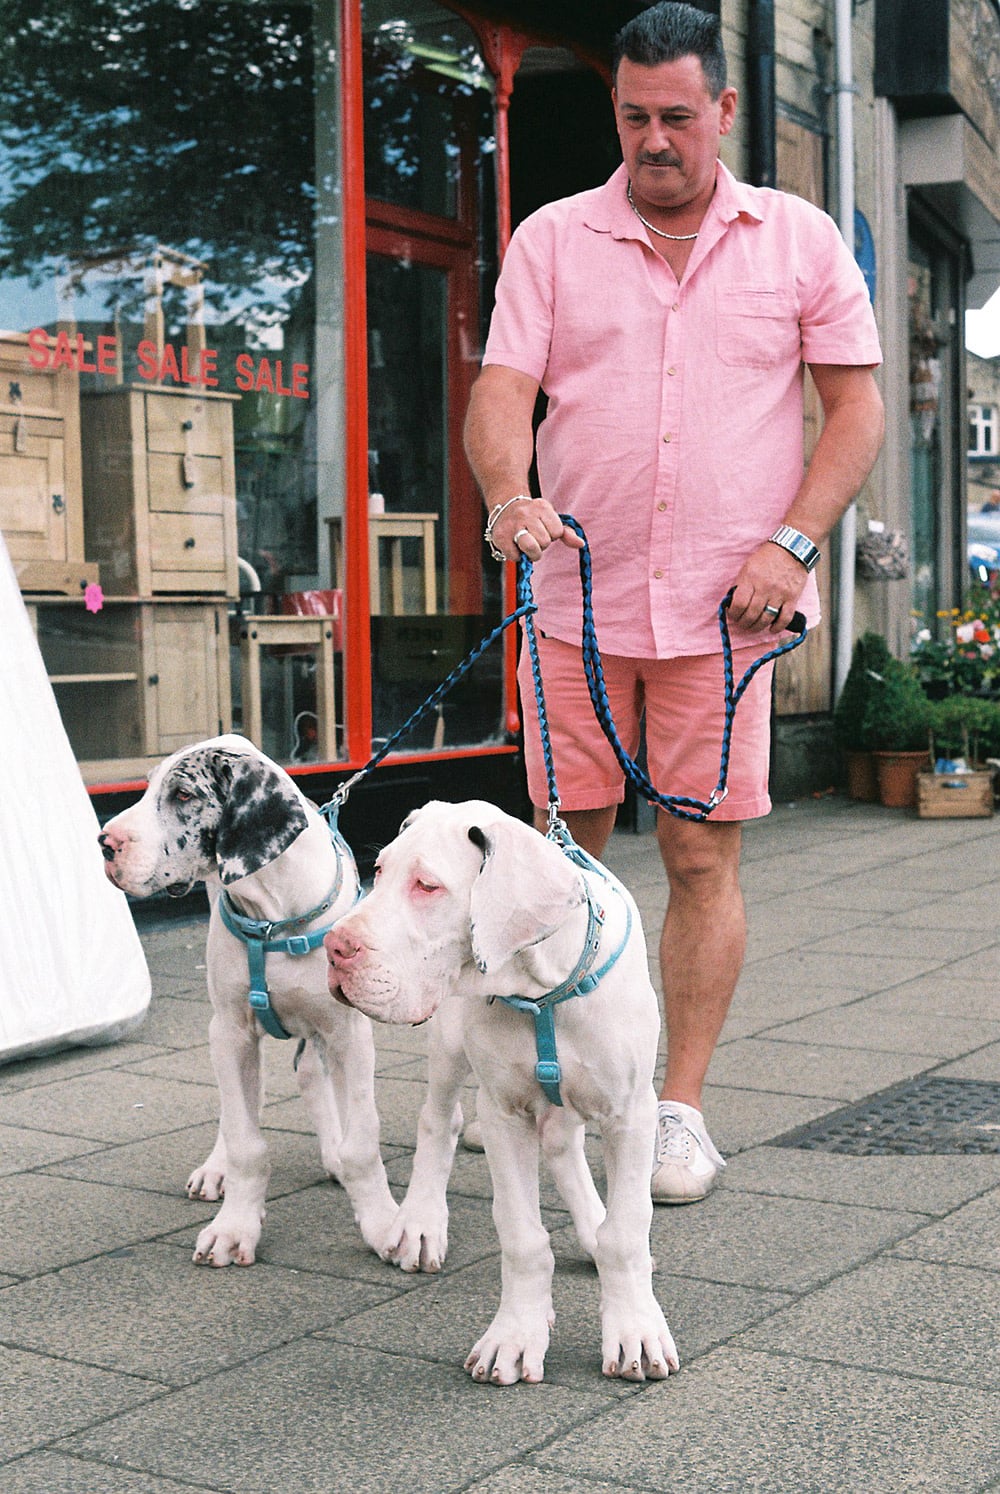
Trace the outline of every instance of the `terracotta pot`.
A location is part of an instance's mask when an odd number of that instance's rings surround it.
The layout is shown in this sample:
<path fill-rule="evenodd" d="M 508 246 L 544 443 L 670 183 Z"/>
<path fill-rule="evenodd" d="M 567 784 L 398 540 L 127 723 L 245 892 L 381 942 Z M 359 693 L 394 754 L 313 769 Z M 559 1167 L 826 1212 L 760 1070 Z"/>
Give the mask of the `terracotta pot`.
<path fill-rule="evenodd" d="M 921 770 L 929 765 L 929 751 L 924 749 L 915 751 L 879 751 L 874 754 L 877 766 L 879 793 L 882 804 L 888 807 L 914 808 L 917 801 L 917 776 Z"/>
<path fill-rule="evenodd" d="M 879 802 L 879 786 L 875 758 L 873 752 L 848 750 L 845 755 L 848 796 L 854 801 L 874 803 Z"/>

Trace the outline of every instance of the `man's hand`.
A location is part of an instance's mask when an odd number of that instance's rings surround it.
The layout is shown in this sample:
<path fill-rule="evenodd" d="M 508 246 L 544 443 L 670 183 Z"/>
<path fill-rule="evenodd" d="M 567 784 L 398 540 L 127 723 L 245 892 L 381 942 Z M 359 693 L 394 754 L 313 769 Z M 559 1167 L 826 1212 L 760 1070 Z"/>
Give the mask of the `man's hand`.
<path fill-rule="evenodd" d="M 563 524 L 556 511 L 547 500 L 524 498 L 513 503 L 503 511 L 492 531 L 492 542 L 507 560 L 516 560 L 523 554 L 532 562 L 539 560 L 544 551 L 555 541 L 561 541 L 571 548 L 580 549 L 584 543 L 575 532 Z"/>
<path fill-rule="evenodd" d="M 754 632 L 776 632 L 788 629 L 807 579 L 807 573 L 802 563 L 780 546 L 767 541 L 750 555 L 739 572 L 729 610 L 730 619 L 744 630 Z"/>

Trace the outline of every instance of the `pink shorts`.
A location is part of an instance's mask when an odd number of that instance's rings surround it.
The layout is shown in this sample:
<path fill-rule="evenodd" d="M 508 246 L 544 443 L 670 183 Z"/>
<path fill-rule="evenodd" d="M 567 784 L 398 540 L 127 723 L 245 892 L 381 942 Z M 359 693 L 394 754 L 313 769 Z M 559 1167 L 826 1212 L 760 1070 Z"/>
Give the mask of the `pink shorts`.
<path fill-rule="evenodd" d="M 630 757 L 638 751 L 641 718 L 645 710 L 648 776 L 659 793 L 707 800 L 719 780 L 725 701 L 722 653 L 660 660 L 601 655 L 605 684 L 618 737 Z M 567 811 L 605 808 L 624 800 L 624 775 L 594 713 L 584 673 L 580 647 L 536 633 L 554 768 L 561 807 Z M 712 813 L 712 820 L 736 821 L 764 816 L 772 807 L 768 792 L 772 660 L 757 672 L 737 706 L 732 734 L 727 797 Z M 543 809 L 548 803 L 548 787 L 527 644 L 523 639 L 518 669 L 529 794 L 533 804 Z M 734 649 L 733 662 L 735 683 L 766 648 Z"/>

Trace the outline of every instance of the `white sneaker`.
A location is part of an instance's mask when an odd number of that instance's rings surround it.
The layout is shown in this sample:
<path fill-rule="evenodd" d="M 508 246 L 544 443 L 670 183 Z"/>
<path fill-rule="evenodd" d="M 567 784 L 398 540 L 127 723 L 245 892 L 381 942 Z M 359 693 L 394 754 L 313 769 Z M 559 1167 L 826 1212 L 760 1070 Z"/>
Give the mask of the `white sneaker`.
<path fill-rule="evenodd" d="M 673 1101 L 660 1101 L 651 1185 L 653 1203 L 684 1204 L 704 1198 L 714 1185 L 720 1172 L 726 1164 L 709 1137 L 701 1112 L 689 1105 Z"/>

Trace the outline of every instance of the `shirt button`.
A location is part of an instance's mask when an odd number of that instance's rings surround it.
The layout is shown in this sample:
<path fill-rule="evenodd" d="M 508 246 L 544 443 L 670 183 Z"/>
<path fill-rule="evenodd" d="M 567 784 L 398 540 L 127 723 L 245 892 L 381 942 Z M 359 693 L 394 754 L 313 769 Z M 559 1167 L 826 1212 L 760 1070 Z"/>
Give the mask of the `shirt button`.
<path fill-rule="evenodd" d="M 658 505 L 658 511 L 663 512 L 667 510 L 667 504 L 662 501 Z"/>
<path fill-rule="evenodd" d="M 667 369 L 668 376 L 675 376 L 676 372 L 676 367 L 672 366 Z"/>
<path fill-rule="evenodd" d="M 669 444 L 672 438 L 671 433 L 666 433 L 663 437 L 663 441 Z"/>
<path fill-rule="evenodd" d="M 662 579 L 663 573 L 662 569 L 656 569 L 654 572 L 654 579 Z"/>
<path fill-rule="evenodd" d="M 672 311 L 676 313 L 680 311 L 679 303 L 674 302 L 672 306 Z"/>

